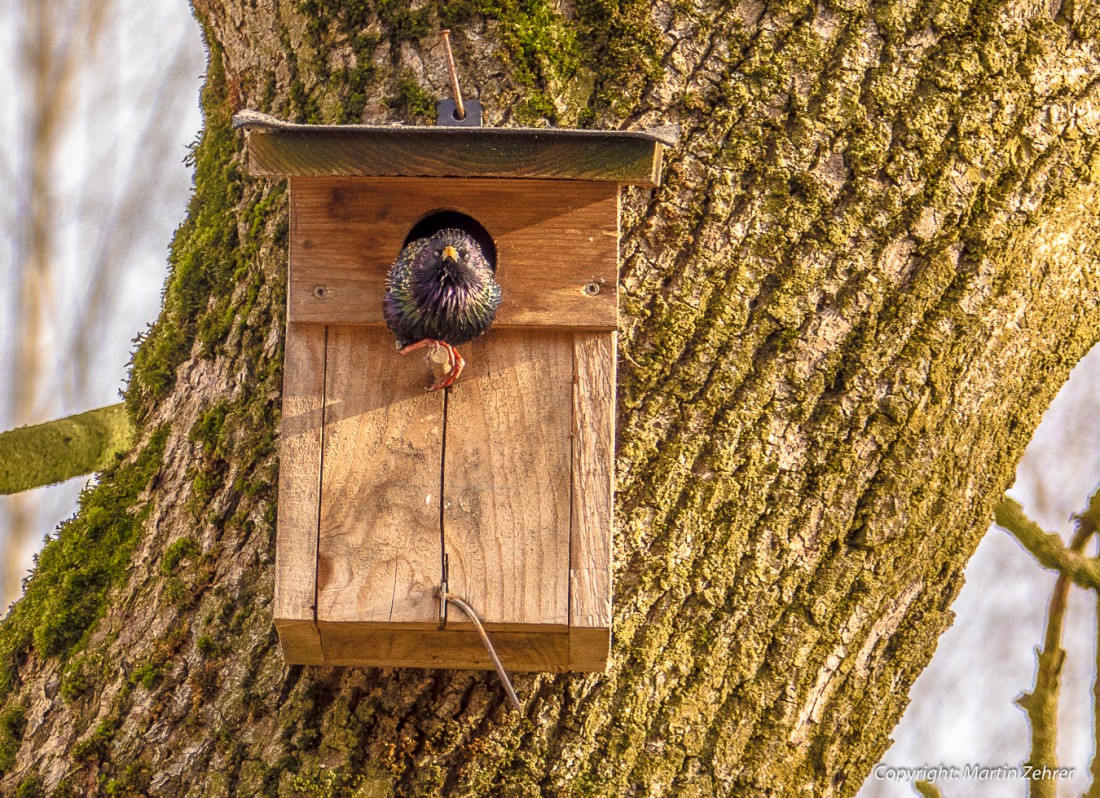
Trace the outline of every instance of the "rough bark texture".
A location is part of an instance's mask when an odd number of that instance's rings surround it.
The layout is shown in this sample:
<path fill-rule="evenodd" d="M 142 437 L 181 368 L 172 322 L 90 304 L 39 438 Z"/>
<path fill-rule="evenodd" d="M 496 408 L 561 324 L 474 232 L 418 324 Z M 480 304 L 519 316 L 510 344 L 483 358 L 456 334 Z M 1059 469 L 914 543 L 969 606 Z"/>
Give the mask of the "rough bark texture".
<path fill-rule="evenodd" d="M 731 6 L 577 0 L 571 4 L 336 2 L 329 0 L 194 0 L 211 52 L 194 200 L 175 241 L 163 314 L 137 350 L 127 404 L 142 432 L 137 450 L 85 494 L 81 511 L 47 546 L 25 596 L 0 628 L 0 791 L 52 795 L 852 795 L 885 748 L 911 686 L 947 625 L 964 569 L 1039 417 L 1073 364 L 1099 336 L 1097 7 L 1087 1 L 921 0 L 744 2 Z M 229 114 L 247 106 L 299 121 L 423 121 L 447 85 L 435 29 L 451 26 L 467 91 L 486 105 L 489 124 L 540 123 L 621 127 L 678 122 L 684 131 L 658 191 L 627 190 L 624 206 L 613 666 L 605 676 L 519 676 L 525 720 L 511 725 L 492 674 L 285 667 L 270 618 L 287 220 L 284 187 L 247 178 Z"/>

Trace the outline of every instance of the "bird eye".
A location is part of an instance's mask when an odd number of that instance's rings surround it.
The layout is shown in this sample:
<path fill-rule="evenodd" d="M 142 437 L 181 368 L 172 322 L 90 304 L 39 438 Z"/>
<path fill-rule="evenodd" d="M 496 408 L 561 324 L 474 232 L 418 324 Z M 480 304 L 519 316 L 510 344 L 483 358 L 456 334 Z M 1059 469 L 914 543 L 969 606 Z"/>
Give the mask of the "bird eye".
<path fill-rule="evenodd" d="M 434 252 L 437 257 L 441 257 L 442 255 L 442 249 L 438 249 Z"/>
<path fill-rule="evenodd" d="M 466 258 L 468 253 L 466 249 L 464 248 L 462 249 L 461 249 L 459 253 L 462 258 Z"/>

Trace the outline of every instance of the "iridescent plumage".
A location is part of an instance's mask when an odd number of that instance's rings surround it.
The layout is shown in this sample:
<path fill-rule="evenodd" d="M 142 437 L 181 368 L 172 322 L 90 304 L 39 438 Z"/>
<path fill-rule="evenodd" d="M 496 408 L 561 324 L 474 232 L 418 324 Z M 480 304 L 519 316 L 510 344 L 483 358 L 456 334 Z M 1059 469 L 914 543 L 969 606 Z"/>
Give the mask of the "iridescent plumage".
<path fill-rule="evenodd" d="M 456 380 L 464 362 L 453 347 L 474 340 L 488 329 L 501 302 L 501 290 L 494 278 L 493 271 L 477 241 L 465 231 L 449 227 L 425 238 L 415 240 L 405 246 L 388 273 L 386 291 L 383 301 L 383 316 L 403 354 L 425 346 L 446 348 L 450 366 L 448 373 L 431 388 L 437 389 L 449 386 Z"/>

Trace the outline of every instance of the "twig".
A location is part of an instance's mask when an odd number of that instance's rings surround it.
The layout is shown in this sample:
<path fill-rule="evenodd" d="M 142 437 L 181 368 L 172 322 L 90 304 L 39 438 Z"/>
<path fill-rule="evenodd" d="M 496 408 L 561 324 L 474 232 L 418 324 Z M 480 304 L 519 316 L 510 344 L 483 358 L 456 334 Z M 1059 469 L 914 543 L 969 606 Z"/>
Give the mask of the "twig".
<path fill-rule="evenodd" d="M 1100 741 L 1100 592 L 1097 592 L 1097 639 L 1096 651 L 1097 661 L 1094 673 L 1093 695 L 1094 699 L 1094 749 L 1094 756 L 1090 766 L 1091 783 L 1084 798 L 1100 798 L 1100 748 L 1095 744 Z"/>
<path fill-rule="evenodd" d="M 1100 592 L 1100 563 L 1064 546 L 1060 537 L 1046 532 L 1036 523 L 1027 517 L 1019 504 L 1012 499 L 1004 498 L 995 509 L 995 523 L 1010 534 L 1044 567 L 1065 575 L 1079 586 Z M 1090 500 L 1089 509 L 1080 517 L 1081 523 L 1089 523 L 1091 530 L 1096 528 L 1093 518 L 1100 515 L 1100 501 L 1095 496 Z"/>
<path fill-rule="evenodd" d="M 1078 518 L 1080 525 L 1087 525 L 1094 533 L 1100 530 L 1100 490 L 1096 490 L 1091 496 L 1087 508 Z"/>
<path fill-rule="evenodd" d="M 1056 768 L 1057 717 L 1061 670 L 1066 656 L 1060 644 L 1069 589 L 1073 580 L 1067 571 L 1058 575 L 1049 603 L 1043 648 L 1039 651 L 1035 685 L 1032 691 L 1017 698 L 1017 703 L 1027 713 L 1031 739 L 1029 763 L 1036 768 Z M 1056 798 L 1056 781 L 1052 778 L 1028 780 L 1029 798 Z M 1091 522 L 1079 523 L 1068 550 L 1079 555 L 1096 530 Z"/>
<path fill-rule="evenodd" d="M 1094 743 L 1100 740 L 1100 589 L 1096 595 L 1097 602 L 1097 662 L 1094 674 L 1093 694 L 1094 700 Z M 1100 489 L 1090 497 L 1089 506 L 1080 518 L 1080 528 L 1089 530 L 1095 534 L 1100 528 Z M 1094 744 L 1094 755 L 1090 766 L 1091 784 L 1084 798 L 1100 798 L 1100 749 Z"/>

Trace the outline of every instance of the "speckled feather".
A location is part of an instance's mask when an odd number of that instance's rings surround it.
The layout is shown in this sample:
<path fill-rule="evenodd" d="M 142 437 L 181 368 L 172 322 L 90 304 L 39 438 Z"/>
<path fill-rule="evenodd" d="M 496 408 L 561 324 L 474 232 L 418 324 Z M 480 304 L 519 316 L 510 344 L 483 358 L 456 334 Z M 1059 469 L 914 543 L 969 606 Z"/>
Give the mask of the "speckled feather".
<path fill-rule="evenodd" d="M 406 245 L 389 271 L 383 305 L 383 316 L 388 327 L 395 335 L 399 349 L 425 339 L 441 340 L 455 346 L 474 340 L 488 329 L 501 302 L 501 289 L 478 243 L 465 231 L 449 228 Z M 460 254 L 457 264 L 448 262 L 440 255 L 446 246 L 453 246 Z"/>

